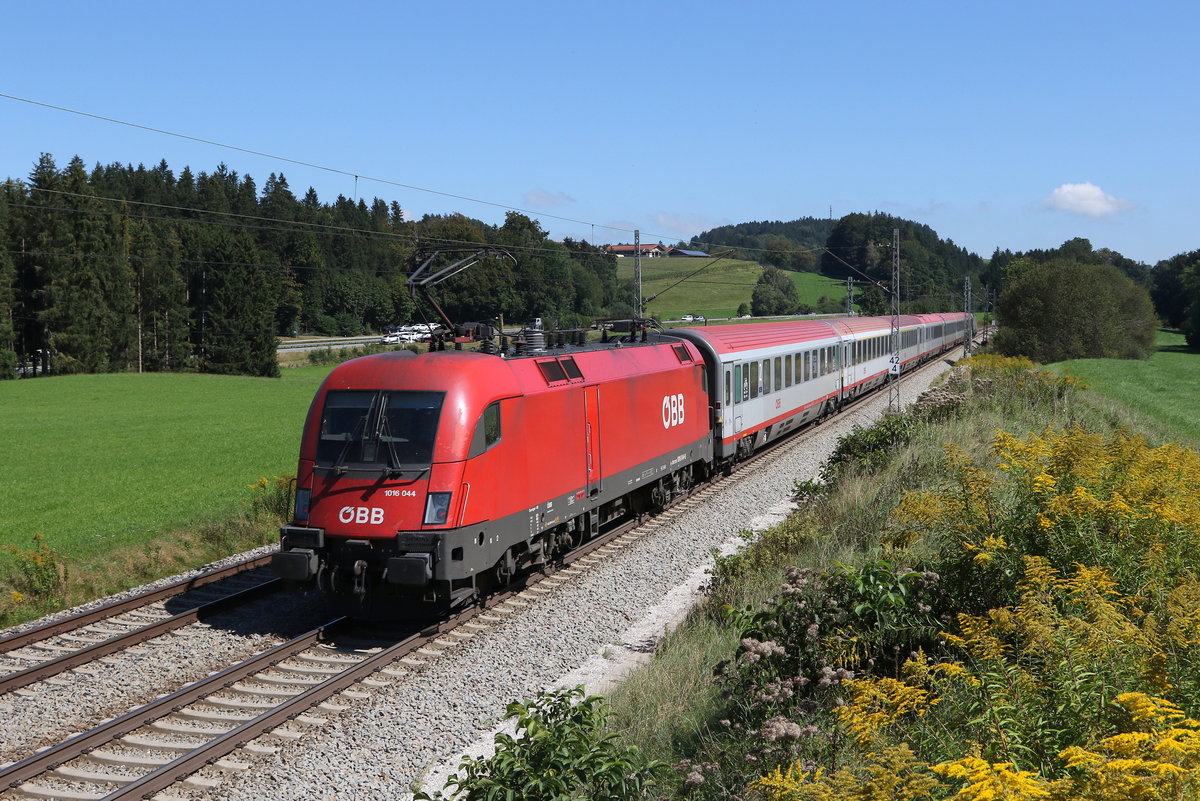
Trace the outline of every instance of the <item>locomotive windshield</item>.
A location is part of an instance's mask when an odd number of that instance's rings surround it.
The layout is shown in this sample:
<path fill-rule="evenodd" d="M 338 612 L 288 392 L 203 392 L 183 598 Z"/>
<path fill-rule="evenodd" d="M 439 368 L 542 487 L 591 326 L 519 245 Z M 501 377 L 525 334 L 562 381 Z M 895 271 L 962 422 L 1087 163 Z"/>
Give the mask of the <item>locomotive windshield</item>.
<path fill-rule="evenodd" d="M 421 391 L 363 391 L 332 390 L 326 394 L 316 458 L 318 467 L 333 467 L 344 466 L 390 468 L 431 464 L 435 439 L 444 393 Z"/>

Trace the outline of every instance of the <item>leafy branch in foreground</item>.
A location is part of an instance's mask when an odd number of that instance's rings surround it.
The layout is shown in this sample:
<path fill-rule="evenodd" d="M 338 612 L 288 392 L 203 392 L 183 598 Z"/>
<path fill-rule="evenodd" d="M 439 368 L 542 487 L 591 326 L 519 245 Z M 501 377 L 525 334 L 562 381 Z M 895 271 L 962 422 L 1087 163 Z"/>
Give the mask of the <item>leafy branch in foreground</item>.
<path fill-rule="evenodd" d="M 516 718 L 516 737 L 502 732 L 495 736 L 496 753 L 489 758 L 464 758 L 457 773 L 449 778 L 446 786 L 455 790 L 450 794 L 417 792 L 413 798 L 431 801 L 453 798 L 462 801 L 505 798 L 526 801 L 565 801 L 569 799 L 636 799 L 645 797 L 663 763 L 645 761 L 636 748 L 617 745 L 615 735 L 606 732 L 607 709 L 599 696 L 585 696 L 582 686 L 567 690 L 539 693 L 532 702 L 509 704 L 508 718 Z"/>

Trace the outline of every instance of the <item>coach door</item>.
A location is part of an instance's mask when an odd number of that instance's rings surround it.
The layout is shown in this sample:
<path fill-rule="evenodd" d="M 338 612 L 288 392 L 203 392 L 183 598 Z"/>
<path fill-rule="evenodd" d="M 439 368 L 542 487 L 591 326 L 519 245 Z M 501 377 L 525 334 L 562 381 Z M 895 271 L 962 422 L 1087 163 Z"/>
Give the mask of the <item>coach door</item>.
<path fill-rule="evenodd" d="M 587 493 L 589 497 L 597 495 L 600 490 L 601 471 L 600 456 L 600 429 L 598 386 L 589 386 L 584 388 L 585 414 L 585 444 Z"/>
<path fill-rule="evenodd" d="M 749 373 L 748 366 L 743 364 L 735 364 L 733 368 L 733 401 L 732 412 L 734 433 L 739 433 L 743 426 L 743 403 L 749 396 Z"/>

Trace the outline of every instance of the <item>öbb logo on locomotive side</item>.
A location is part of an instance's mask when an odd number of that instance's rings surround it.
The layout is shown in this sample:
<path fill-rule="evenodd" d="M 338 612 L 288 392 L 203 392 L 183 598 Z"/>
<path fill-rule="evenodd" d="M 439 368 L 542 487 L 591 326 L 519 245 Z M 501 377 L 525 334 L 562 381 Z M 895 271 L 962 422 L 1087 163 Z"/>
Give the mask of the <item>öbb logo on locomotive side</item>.
<path fill-rule="evenodd" d="M 685 398 L 683 393 L 679 393 L 674 395 L 668 395 L 663 397 L 662 406 L 662 421 L 665 429 L 678 425 L 682 425 L 685 421 Z"/>
<path fill-rule="evenodd" d="M 351 523 L 379 525 L 384 522 L 384 509 L 379 507 L 345 506 L 339 512 L 338 518 L 340 522 L 347 524 Z"/>

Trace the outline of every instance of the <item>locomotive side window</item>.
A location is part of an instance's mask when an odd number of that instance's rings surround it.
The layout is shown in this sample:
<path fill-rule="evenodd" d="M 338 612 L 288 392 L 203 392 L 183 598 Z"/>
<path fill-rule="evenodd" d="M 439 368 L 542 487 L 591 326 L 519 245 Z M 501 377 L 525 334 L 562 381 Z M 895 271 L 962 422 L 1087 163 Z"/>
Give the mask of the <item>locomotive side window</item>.
<path fill-rule="evenodd" d="M 501 426 L 500 403 L 498 401 L 489 405 L 481 415 L 475 429 L 468 458 L 474 458 L 487 450 L 500 441 L 501 437 Z"/>

